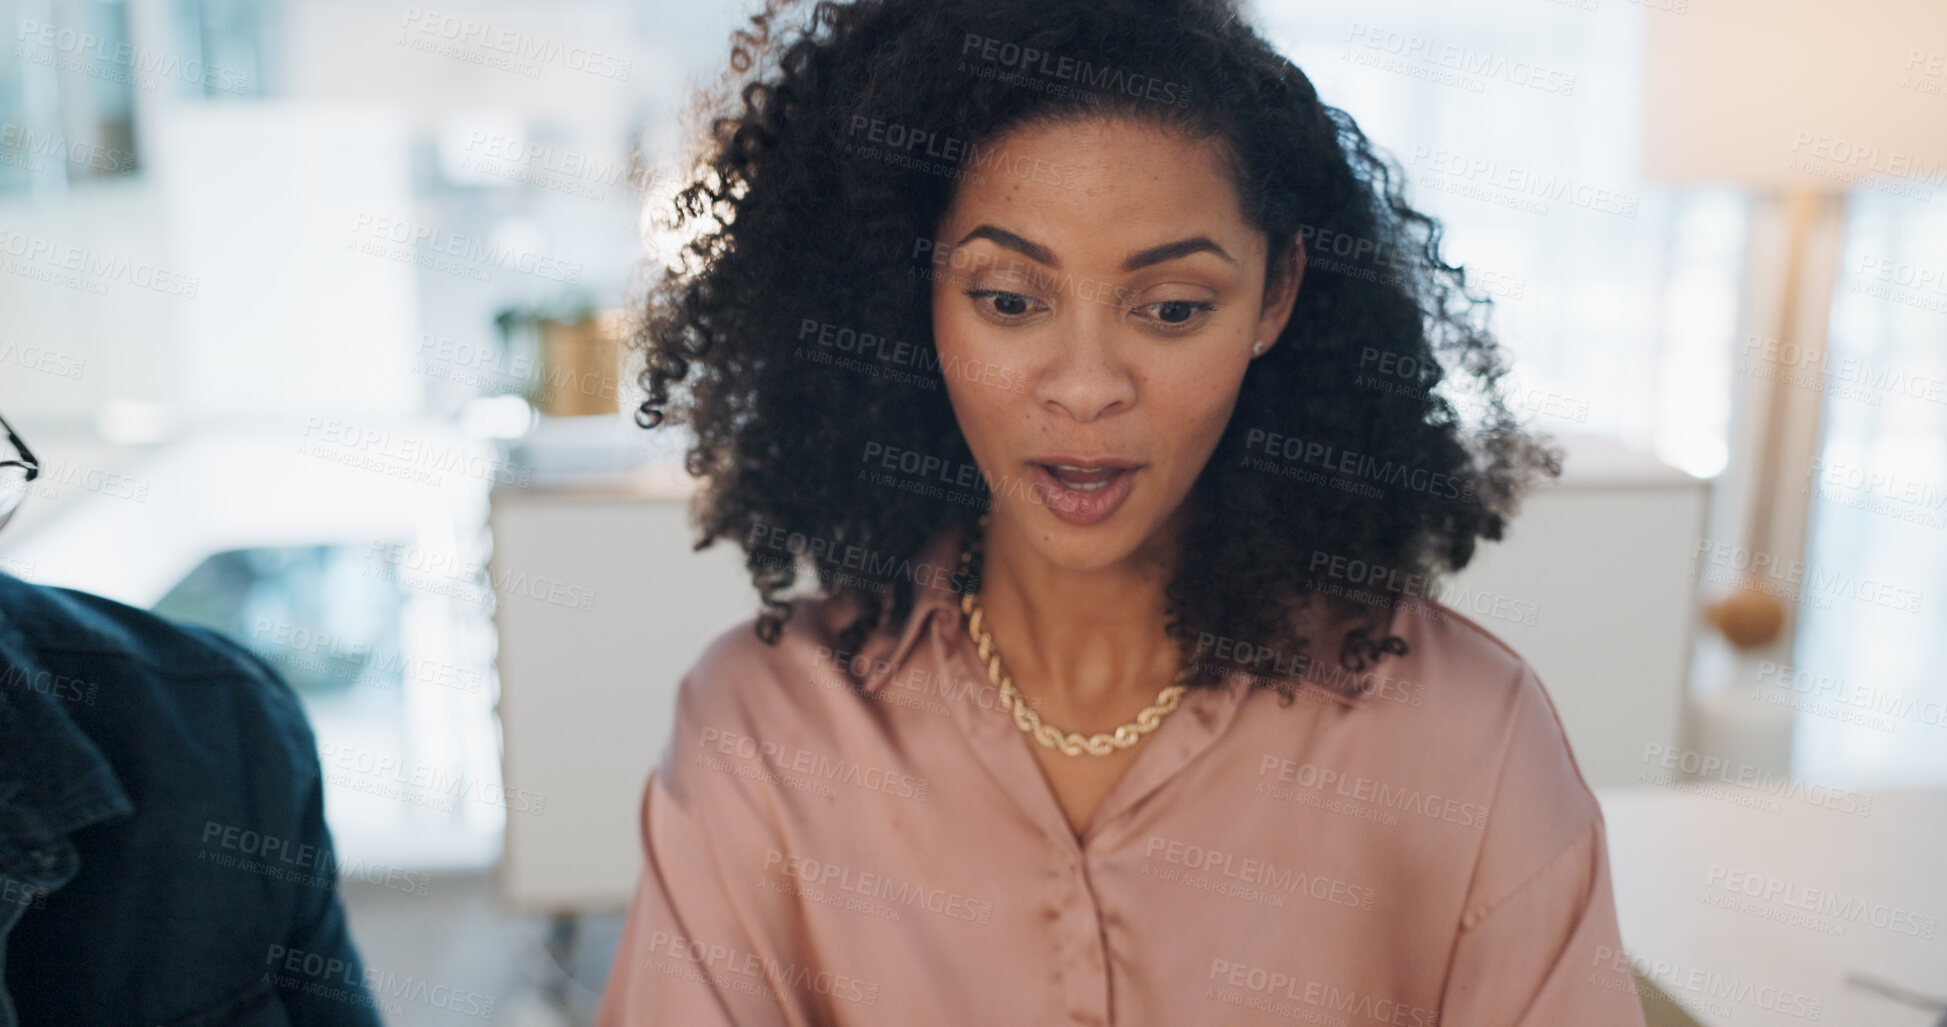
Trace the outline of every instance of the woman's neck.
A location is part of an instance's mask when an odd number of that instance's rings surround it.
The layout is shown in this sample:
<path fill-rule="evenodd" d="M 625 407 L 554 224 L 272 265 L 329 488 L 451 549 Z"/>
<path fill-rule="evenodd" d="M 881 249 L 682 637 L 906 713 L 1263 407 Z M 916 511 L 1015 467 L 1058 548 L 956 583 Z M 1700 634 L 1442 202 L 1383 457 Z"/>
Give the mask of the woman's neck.
<path fill-rule="evenodd" d="M 1166 632 L 1165 589 L 1175 562 L 1155 543 L 1119 563 L 1095 570 L 1077 571 L 1049 563 L 1021 536 L 996 522 L 983 540 L 982 573 L 979 592 L 987 626 L 1007 671 L 1028 701 L 1049 711 L 1124 711 L 1134 699 L 1146 705 L 1175 675 L 1181 664 L 1181 648 Z"/>

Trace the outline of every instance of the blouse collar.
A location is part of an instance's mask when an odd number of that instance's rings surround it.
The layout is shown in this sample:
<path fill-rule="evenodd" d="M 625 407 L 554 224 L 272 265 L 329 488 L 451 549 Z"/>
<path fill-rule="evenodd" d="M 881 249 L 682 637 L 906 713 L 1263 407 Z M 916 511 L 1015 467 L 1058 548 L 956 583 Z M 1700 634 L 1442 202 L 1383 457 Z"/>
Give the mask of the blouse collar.
<path fill-rule="evenodd" d="M 961 529 L 956 525 L 949 525 L 931 538 L 909 564 L 913 569 L 910 579 L 915 583 L 913 610 L 896 636 L 882 630 L 874 634 L 861 649 L 868 669 L 863 686 L 868 694 L 876 692 L 886 681 L 896 676 L 909 660 L 912 652 L 930 622 L 938 621 L 940 635 L 961 631 L 960 599 L 966 577 L 960 573 Z"/>
<path fill-rule="evenodd" d="M 962 530 L 951 524 L 935 534 L 912 561 L 914 587 L 914 608 L 897 635 L 883 630 L 873 634 L 860 648 L 866 670 L 862 688 L 869 695 L 903 671 L 929 624 L 943 643 L 973 645 L 965 630 L 960 604 L 965 578 L 959 574 Z M 1311 686 L 1310 690 L 1351 709 L 1370 699 L 1382 676 L 1377 664 L 1359 672 L 1346 670 L 1330 659 L 1312 659 L 1301 669 L 1262 675 L 1271 680 L 1287 679 Z M 1350 624 L 1338 620 L 1328 629 L 1307 632 L 1314 640 L 1314 652 L 1335 653 Z M 1386 629 L 1393 632 L 1402 614 L 1396 607 Z M 1362 698 L 1354 699 L 1346 694 L 1347 681 L 1355 685 Z M 1224 677 L 1249 677 L 1243 670 L 1232 669 Z M 1308 608 L 1307 615 L 1317 617 L 1315 606 Z"/>

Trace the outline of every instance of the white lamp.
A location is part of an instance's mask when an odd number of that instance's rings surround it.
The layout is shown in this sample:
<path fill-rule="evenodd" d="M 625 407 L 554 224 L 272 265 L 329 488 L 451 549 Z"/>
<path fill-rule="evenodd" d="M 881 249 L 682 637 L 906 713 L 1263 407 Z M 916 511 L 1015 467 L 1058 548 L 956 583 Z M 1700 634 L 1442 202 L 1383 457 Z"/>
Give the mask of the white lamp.
<path fill-rule="evenodd" d="M 1789 379 L 1823 370 L 1831 293 L 1839 270 L 1844 194 L 1857 187 L 1917 194 L 1947 184 L 1947 7 L 1935 0 L 1680 0 L 1645 8 L 1645 177 L 1678 183 L 1729 182 L 1756 192 L 1748 244 L 1732 445 L 1754 459 L 1728 468 L 1715 489 L 1708 536 L 1784 562 L 1803 559 L 1809 504 L 1801 489 L 1816 453 L 1822 391 L 1794 386 Z M 1690 741 L 1706 751 L 1786 772 L 1791 724 L 1787 707 L 1766 705 L 1727 691 L 1696 697 L 1705 710 Z M 1702 653 L 1704 666 L 1733 667 L 1729 679 L 1754 683 L 1756 660 L 1790 663 L 1793 607 L 1746 590 L 1713 607 L 1712 619 L 1738 650 Z"/>

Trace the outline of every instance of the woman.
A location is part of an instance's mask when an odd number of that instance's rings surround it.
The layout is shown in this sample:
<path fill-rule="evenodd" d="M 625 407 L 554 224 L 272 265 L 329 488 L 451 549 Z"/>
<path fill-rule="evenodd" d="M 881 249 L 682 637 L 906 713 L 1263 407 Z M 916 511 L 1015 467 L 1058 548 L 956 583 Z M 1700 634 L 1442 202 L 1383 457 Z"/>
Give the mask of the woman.
<path fill-rule="evenodd" d="M 681 684 L 672 739 L 643 796 L 646 865 L 605 994 L 602 1024 L 1642 1024 L 1617 935 L 1602 820 L 1535 673 L 1485 629 L 1428 597 L 1432 574 L 1466 565 L 1478 538 L 1497 539 L 1525 481 L 1558 460 L 1514 424 L 1497 389 L 1504 365 L 1431 221 L 1401 201 L 1396 171 L 1222 0 L 862 0 L 818 5 L 803 30 L 777 33 L 778 4 L 739 37 L 731 62 L 745 80 L 677 217 L 698 235 L 649 307 L 643 424 L 661 424 L 681 384 L 704 538 L 739 541 L 767 609 L 716 638 Z M 816 570 L 818 592 L 785 597 L 802 569 Z"/>

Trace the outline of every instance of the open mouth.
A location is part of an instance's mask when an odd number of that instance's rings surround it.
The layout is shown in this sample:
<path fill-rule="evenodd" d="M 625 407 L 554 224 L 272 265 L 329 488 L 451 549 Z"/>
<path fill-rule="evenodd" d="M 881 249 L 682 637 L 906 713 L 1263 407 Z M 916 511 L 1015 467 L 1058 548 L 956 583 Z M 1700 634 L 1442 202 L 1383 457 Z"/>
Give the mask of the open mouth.
<path fill-rule="evenodd" d="M 1106 519 L 1120 507 L 1130 493 L 1135 475 L 1142 465 L 1124 461 L 1094 461 L 1084 462 L 1059 460 L 1032 463 L 1035 495 L 1056 517 L 1072 525 L 1090 525 Z"/>
<path fill-rule="evenodd" d="M 1094 492 L 1109 487 L 1119 476 L 1128 472 L 1131 468 L 1110 466 L 1106 467 L 1088 468 L 1064 465 L 1040 464 L 1060 485 L 1069 490 L 1082 493 Z"/>

